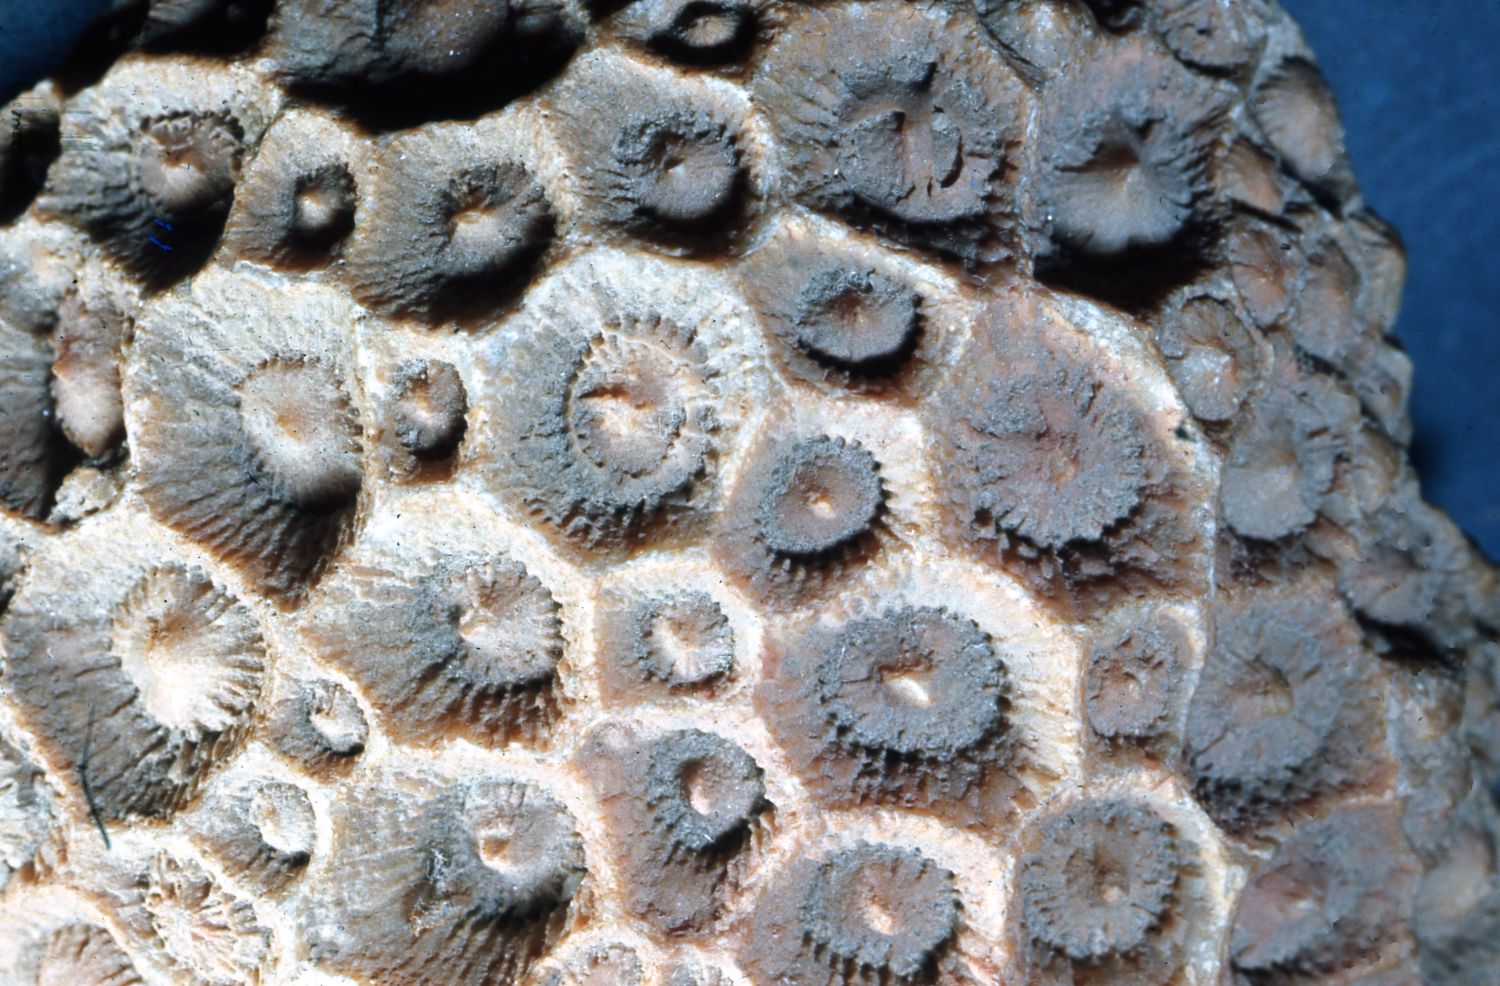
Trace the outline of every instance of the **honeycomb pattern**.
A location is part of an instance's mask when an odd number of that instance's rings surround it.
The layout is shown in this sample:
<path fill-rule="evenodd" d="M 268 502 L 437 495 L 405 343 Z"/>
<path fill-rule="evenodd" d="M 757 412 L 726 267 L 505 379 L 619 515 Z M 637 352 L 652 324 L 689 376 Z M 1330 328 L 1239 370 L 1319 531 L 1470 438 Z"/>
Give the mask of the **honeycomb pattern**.
<path fill-rule="evenodd" d="M 0 171 L 0 982 L 19 984 L 833 986 L 1495 982 L 1500 944 L 1500 593 L 1494 571 L 1420 495 L 1405 453 L 1410 365 L 1390 335 L 1404 270 L 1398 239 L 1360 199 L 1331 97 L 1295 27 L 1270 0 L 339 0 L 134 0 L 103 20 L 77 61 L 6 108 Z"/>

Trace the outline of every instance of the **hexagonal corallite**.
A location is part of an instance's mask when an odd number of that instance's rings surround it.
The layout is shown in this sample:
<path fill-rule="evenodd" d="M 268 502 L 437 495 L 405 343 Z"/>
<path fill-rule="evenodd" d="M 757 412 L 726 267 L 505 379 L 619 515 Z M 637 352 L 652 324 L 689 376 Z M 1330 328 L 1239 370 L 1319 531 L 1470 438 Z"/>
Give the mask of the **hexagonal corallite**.
<path fill-rule="evenodd" d="M 638 0 L 627 5 L 613 20 L 614 27 L 622 36 L 645 46 L 676 61 L 696 65 L 723 65 L 740 59 L 751 46 L 764 15 L 759 0 Z"/>
<path fill-rule="evenodd" d="M 786 27 L 758 69 L 752 88 L 784 148 L 791 190 L 809 203 L 915 243 L 973 260 L 1003 254 L 1010 236 L 1012 154 L 1028 113 L 1026 89 L 1002 58 L 978 37 L 977 25 L 964 12 L 930 11 L 895 3 L 832 5 L 808 10 Z"/>
<path fill-rule="evenodd" d="M 555 219 L 548 195 L 538 178 L 530 149 L 516 134 L 537 125 L 534 121 L 508 115 L 479 122 L 432 124 L 394 135 L 369 151 L 369 168 L 353 175 L 358 187 L 352 214 L 353 231 L 345 249 L 348 263 L 338 271 L 358 300 L 382 313 L 434 323 L 448 319 L 483 319 L 517 297 L 552 241 Z M 329 195 L 342 195 L 342 178 L 330 176 Z"/>
<path fill-rule="evenodd" d="M 608 592 L 600 602 L 595 632 L 598 645 L 601 698 L 608 703 L 633 704 L 645 698 L 663 699 L 712 696 L 724 692 L 744 670 L 737 656 L 737 631 L 719 596 L 702 580 L 675 569 L 659 583 L 627 584 Z"/>
<path fill-rule="evenodd" d="M 581 747 L 576 760 L 587 773 L 605 813 L 611 848 L 625 893 L 625 905 L 632 914 L 667 935 L 698 935 L 712 930 L 725 915 L 758 856 L 758 845 L 769 829 L 774 808 L 767 795 L 763 768 L 747 750 L 725 735 L 694 728 L 655 731 L 611 723 L 598 728 Z"/>
<path fill-rule="evenodd" d="M 757 981 L 808 984 L 842 980 L 911 984 L 940 982 L 957 973 L 954 963 L 961 926 L 962 904 L 953 873 L 912 847 L 882 843 L 854 842 L 799 856 L 767 887 L 756 907 L 740 959 Z"/>
<path fill-rule="evenodd" d="M 18 982 L 35 983 L 39 986 L 84 982 L 103 984 L 107 986 L 141 986 L 144 982 L 134 963 L 109 931 L 96 924 L 79 921 L 60 925 L 32 936 L 21 946 L 18 958 L 8 971 L 16 975 Z"/>
<path fill-rule="evenodd" d="M 126 344 L 133 338 L 135 317 L 140 308 L 140 297 L 120 276 L 106 272 L 103 264 L 86 266 L 74 279 L 73 289 L 59 308 L 51 339 L 53 360 L 51 386 L 58 426 L 73 446 L 94 461 L 106 459 L 124 438 L 124 412 L 121 386 Z"/>
<path fill-rule="evenodd" d="M 192 796 L 209 772 L 232 754 L 253 718 L 264 687 L 268 661 L 260 621 L 250 609 L 201 568 L 175 559 L 139 516 L 115 529 L 130 536 L 117 539 L 97 529 L 49 545 L 34 576 L 18 591 L 0 628 L 5 642 L 7 690 L 50 757 L 70 767 L 70 779 L 98 824 L 134 816 L 169 816 Z M 59 560 L 64 555 L 79 565 L 76 569 Z"/>
<path fill-rule="evenodd" d="M 561 610 L 551 591 L 503 547 L 460 542 L 433 531 L 395 530 L 356 548 L 347 565 L 332 576 L 308 623 L 307 638 L 317 654 L 354 679 L 382 717 L 385 728 L 400 741 L 426 743 L 457 736 L 488 746 L 539 739 L 560 713 L 560 664 L 565 652 Z M 324 736 L 330 746 L 338 732 Z"/>
<path fill-rule="evenodd" d="M 816 625 L 780 645 L 781 659 L 756 695 L 757 705 L 817 796 L 837 805 L 889 805 L 940 813 L 960 813 L 973 807 L 980 790 L 1010 770 L 1013 739 L 1009 712 L 1010 682 L 1004 659 L 994 639 L 971 619 L 940 607 L 894 604 L 883 611 L 836 626 Z"/>
<path fill-rule="evenodd" d="M 447 981 L 464 986 L 516 981 L 556 941 L 587 873 L 583 845 L 569 810 L 549 792 L 531 782 L 489 774 L 454 779 L 416 772 L 384 772 L 352 792 L 334 807 L 332 867 L 314 893 L 317 904 L 304 912 L 304 930 L 312 961 L 327 969 L 398 986 L 425 984 L 437 968 Z"/>
<path fill-rule="evenodd" d="M 454 362 L 434 356 L 402 354 L 384 368 L 376 399 L 376 415 L 381 425 L 372 439 L 384 475 L 403 485 L 435 484 L 454 478 L 463 461 L 469 429 L 472 399 L 463 373 Z M 401 353 L 404 345 L 393 340 L 395 353 Z"/>
<path fill-rule="evenodd" d="M 700 528 L 717 498 L 719 459 L 746 405 L 739 381 L 754 368 L 720 343 L 745 330 L 740 312 L 718 286 L 695 275 L 614 254 L 595 254 L 576 263 L 536 290 L 512 328 L 484 354 L 487 376 L 475 438 L 490 487 L 572 544 L 589 549 L 619 549 L 679 538 Z"/>
<path fill-rule="evenodd" d="M 273 749 L 296 762 L 310 773 L 321 776 L 346 772 L 364 750 L 369 737 L 369 727 L 364 713 L 355 697 L 342 685 L 329 679 L 313 679 L 289 683 L 274 701 L 265 729 L 265 738 Z"/>
<path fill-rule="evenodd" d="M 779 424 L 765 428 L 741 470 L 742 478 L 726 504 L 713 550 L 720 567 L 760 597 L 804 605 L 857 570 L 874 563 L 891 537 L 888 525 L 888 492 L 880 464 L 873 453 L 856 438 L 812 430 L 785 431 Z"/>
<path fill-rule="evenodd" d="M 833 235 L 817 224 L 788 219 L 739 265 L 741 288 L 763 322 L 776 360 L 789 376 L 831 394 L 858 393 L 908 402 L 932 379 L 953 348 L 949 299 L 936 272 L 915 267 L 860 237 Z"/>
<path fill-rule="evenodd" d="M 236 253 L 253 260 L 286 269 L 315 269 L 341 259 L 355 222 L 359 191 L 356 176 L 363 176 L 366 149 L 347 128 L 330 115 L 306 108 L 286 113 L 269 128 L 258 154 L 248 165 L 227 224 L 226 243 Z"/>
<path fill-rule="evenodd" d="M 1404 904 L 1414 892 L 1419 866 L 1401 831 L 1396 813 L 1384 807 L 1340 810 L 1303 826 L 1260 866 L 1239 901 L 1231 944 L 1231 959 L 1236 970 L 1252 982 L 1315 981 L 1320 976 L 1399 954 L 1411 944 L 1410 917 Z"/>
<path fill-rule="evenodd" d="M 344 104 L 363 116 L 386 124 L 419 122 L 443 114 L 466 115 L 488 109 L 539 84 L 557 69 L 578 43 L 579 31 L 569 7 L 554 0 L 509 0 L 480 4 L 448 0 L 284 0 L 276 5 L 264 51 L 278 80 L 300 92 Z"/>
<path fill-rule="evenodd" d="M 1216 644 L 1201 674 L 1189 708 L 1185 748 L 1199 797 L 1219 824 L 1236 831 L 1264 823 L 1315 797 L 1358 783 L 1373 783 L 1386 768 L 1374 752 L 1386 733 L 1377 698 L 1378 680 L 1373 656 L 1364 649 L 1354 622 L 1329 587 L 1312 582 L 1288 592 L 1262 593 L 1241 601 L 1227 600 L 1216 607 Z"/>
<path fill-rule="evenodd" d="M 236 881 L 260 894 L 277 895 L 304 875 L 318 847 L 317 818 L 308 794 L 301 786 L 264 777 L 237 778 L 228 788 L 210 796 L 187 825 L 196 844 L 214 857 Z"/>
<path fill-rule="evenodd" d="M 58 826 L 60 807 L 57 796 L 31 754 L 30 745 L 7 731 L 0 731 L 0 892 L 18 876 L 24 880 L 48 871 L 60 834 Z"/>
<path fill-rule="evenodd" d="M 43 518 L 50 509 L 67 460 L 63 437 L 56 427 L 53 396 L 50 389 L 52 355 L 45 341 L 0 321 L 0 507 L 24 516 Z"/>
<path fill-rule="evenodd" d="M 1130 615 L 1121 625 L 1101 630 L 1090 644 L 1084 676 L 1084 715 L 1089 728 L 1106 746 L 1156 745 L 1173 727 L 1186 695 L 1184 679 L 1191 664 L 1192 645 L 1182 616 L 1163 606 L 1158 610 Z"/>
<path fill-rule="evenodd" d="M 555 104 L 560 143 L 571 163 L 586 221 L 623 233 L 668 253 L 708 253 L 733 248 L 746 239 L 745 223 L 756 203 L 757 191 L 751 173 L 753 153 L 747 144 L 745 99 L 726 87 L 708 85 L 623 58 L 598 54 L 583 58 L 558 91 Z"/>
<path fill-rule="evenodd" d="M 1179 583 L 1204 565 L 1204 546 L 1192 523 L 1211 493 L 1200 452 L 1182 425 L 1186 415 L 1172 407 L 1153 406 L 1125 379 L 1151 371 L 1112 352 L 1076 325 L 1046 296 L 1018 292 L 991 303 L 980 315 L 975 336 L 959 359 L 952 379 L 931 399 L 931 415 L 938 446 L 940 493 L 961 538 L 1033 580 L 1049 595 L 1065 590 L 1082 603 L 1142 577 L 1153 583 Z"/>
<path fill-rule="evenodd" d="M 38 208 L 85 231 L 123 265 L 152 284 L 169 283 L 198 268 L 217 244 L 244 168 L 278 104 L 274 93 L 239 71 L 163 60 L 122 65 L 63 114 L 63 153 L 52 170 Z M 165 82 L 176 72 L 178 84 Z"/>
<path fill-rule="evenodd" d="M 192 291 L 163 298 L 142 314 L 135 345 L 139 358 L 126 378 L 127 415 L 152 422 L 134 440 L 143 498 L 158 518 L 236 568 L 284 606 L 296 603 L 351 531 L 364 480 L 363 431 L 347 378 L 356 310 L 337 293 L 307 285 L 291 290 L 261 277 L 217 272 L 196 280 Z"/>
<path fill-rule="evenodd" d="M 1128 307 L 1192 279 L 1200 266 L 1214 220 L 1211 170 L 1229 127 L 1231 101 L 1238 93 L 1231 86 L 1181 66 L 1165 48 L 1139 31 L 1123 35 L 1101 33 L 1081 49 L 1076 69 L 1050 79 L 1042 94 L 1033 171 L 1029 174 L 1030 220 L 1042 238 L 1037 250 L 1037 271 L 1089 294 Z"/>
<path fill-rule="evenodd" d="M 136 38 L 137 42 L 154 49 L 203 51 L 214 53 L 232 53 L 255 41 L 263 31 L 274 0 L 153 0 L 148 5 Z"/>
<path fill-rule="evenodd" d="M 1147 805 L 1127 800 L 1084 800 L 1055 812 L 1041 822 L 1036 848 L 1022 857 L 1019 877 L 1021 918 L 1031 941 L 1045 953 L 1051 952 L 1082 966 L 1125 960 L 1147 960 L 1162 949 L 1162 931 L 1175 907 L 1184 860 L 1172 826 Z"/>

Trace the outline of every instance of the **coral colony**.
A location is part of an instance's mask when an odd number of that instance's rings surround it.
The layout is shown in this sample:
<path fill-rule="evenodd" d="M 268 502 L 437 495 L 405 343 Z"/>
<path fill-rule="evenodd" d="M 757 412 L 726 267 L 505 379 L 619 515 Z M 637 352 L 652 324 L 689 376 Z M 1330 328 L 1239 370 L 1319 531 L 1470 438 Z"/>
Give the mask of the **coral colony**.
<path fill-rule="evenodd" d="M 1390 335 L 1405 267 L 1398 241 L 1359 196 L 1333 102 L 1295 25 L 1269 0 L 121 0 L 62 69 L 4 109 L 0 173 L 0 983 L 30 986 L 512 986 L 1478 985 L 1499 982 L 1497 577 L 1446 518 L 1423 503 L 1407 456 L 1409 363 Z"/>

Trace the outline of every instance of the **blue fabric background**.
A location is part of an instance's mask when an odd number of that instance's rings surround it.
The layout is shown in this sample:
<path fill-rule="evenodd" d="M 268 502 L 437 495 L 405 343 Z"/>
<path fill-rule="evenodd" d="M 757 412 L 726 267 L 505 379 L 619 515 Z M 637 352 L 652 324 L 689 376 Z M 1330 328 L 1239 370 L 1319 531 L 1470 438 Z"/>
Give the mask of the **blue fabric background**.
<path fill-rule="evenodd" d="M 108 7 L 109 0 L 0 0 L 0 103 L 8 102 L 15 94 L 49 71 L 50 67 L 67 55 L 75 39 L 98 13 Z"/>
<path fill-rule="evenodd" d="M 1411 274 L 1398 331 L 1417 365 L 1412 407 L 1416 425 L 1415 457 L 1429 498 L 1449 511 L 1494 557 L 1500 558 L 1500 324 L 1500 196 L 1495 178 L 1500 174 L 1500 0 L 1282 0 L 1302 24 L 1341 103 L 1356 171 L 1371 205 L 1403 232 L 1411 258 Z M 0 102 L 48 70 L 106 0 L 0 0 Z"/>

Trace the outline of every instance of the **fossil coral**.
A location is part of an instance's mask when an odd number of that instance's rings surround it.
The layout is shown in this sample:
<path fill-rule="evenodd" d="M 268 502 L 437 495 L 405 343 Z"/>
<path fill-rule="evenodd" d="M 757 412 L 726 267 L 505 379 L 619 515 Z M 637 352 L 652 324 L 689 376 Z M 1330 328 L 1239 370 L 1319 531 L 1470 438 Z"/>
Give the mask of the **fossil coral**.
<path fill-rule="evenodd" d="M 557 934 L 586 874 L 583 847 L 566 808 L 535 784 L 503 777 L 446 778 L 387 774 L 372 779 L 337 808 L 334 820 L 338 836 L 330 850 L 335 871 L 348 876 L 321 883 L 318 902 L 303 914 L 309 950 L 320 965 L 394 984 L 425 983 L 431 969 L 441 967 L 449 981 L 468 984 L 515 980 Z"/>
<path fill-rule="evenodd" d="M 236 254 L 275 266 L 308 267 L 320 265 L 339 255 L 354 224 L 357 200 L 356 172 L 360 171 L 359 146 L 336 121 L 313 111 L 290 110 L 268 130 L 259 150 L 235 192 L 235 205 L 227 221 L 225 242 Z"/>
<path fill-rule="evenodd" d="M 141 986 L 144 982 L 127 955 L 105 929 L 95 925 L 79 923 L 62 926 L 28 944 L 16 965 L 12 967 L 18 982 L 34 983 L 38 986 L 61 986 L 65 984 L 84 982 L 101 986 Z"/>
<path fill-rule="evenodd" d="M 707 690 L 728 678 L 735 669 L 735 632 L 717 599 L 700 589 L 677 589 L 646 593 L 615 600 L 603 607 L 599 627 L 600 653 L 609 662 L 601 671 L 601 691 L 635 697 L 644 692 Z"/>
<path fill-rule="evenodd" d="M 778 343 L 778 353 L 794 376 L 812 381 L 827 380 L 841 387 L 880 389 L 899 382 L 905 373 L 929 355 L 931 330 L 923 313 L 924 296 L 885 255 L 828 238 L 787 230 L 746 259 L 741 282 L 748 299 L 756 306 Z"/>
<path fill-rule="evenodd" d="M 838 980 L 916 983 L 938 979 L 941 962 L 951 954 L 960 923 L 961 908 L 953 874 L 911 847 L 860 842 L 799 860 L 783 877 L 787 884 L 763 896 L 744 960 L 757 982 L 809 982 Z"/>
<path fill-rule="evenodd" d="M 1181 680 L 1191 645 L 1181 620 L 1168 612 L 1160 611 L 1130 621 L 1122 630 L 1103 629 L 1088 652 L 1088 665 L 1084 677 L 1084 703 L 1086 723 L 1099 737 L 1111 742 L 1144 741 L 1165 731 L 1183 685 Z"/>
<path fill-rule="evenodd" d="M 1090 964 L 1108 956 L 1129 955 L 1145 948 L 1167 919 L 1174 902 L 1182 859 L 1169 824 L 1141 805 L 1114 801 L 1084 801 L 1042 821 L 1039 847 L 1022 858 L 1019 878 L 1023 918 L 1032 939 L 1078 963 Z"/>
<path fill-rule="evenodd" d="M 1231 947 L 1233 965 L 1253 981 L 1280 981 L 1281 977 L 1313 977 L 1349 963 L 1349 956 L 1410 948 L 1410 931 L 1404 903 L 1412 894 L 1417 868 L 1411 849 L 1404 847 L 1393 812 L 1379 808 L 1338 811 L 1306 826 L 1280 847 L 1255 878 L 1240 901 Z"/>
<path fill-rule="evenodd" d="M 319 655 L 358 681 L 394 733 L 411 740 L 457 733 L 490 744 L 541 731 L 556 714 L 558 666 L 565 649 L 558 606 L 552 594 L 523 564 L 504 554 L 470 554 L 450 547 L 439 557 L 393 551 L 369 558 L 358 573 L 340 574 L 311 618 L 309 639 Z"/>
<path fill-rule="evenodd" d="M 667 934 L 703 932 L 721 919 L 738 883 L 755 858 L 757 842 L 769 825 L 773 806 L 766 796 L 763 770 L 750 754 L 726 737 L 696 729 L 682 729 L 646 737 L 618 724 L 605 724 L 583 749 L 585 764 L 606 814 L 613 853 L 620 860 L 626 910 Z"/>
<path fill-rule="evenodd" d="M 891 986 L 1493 983 L 1500 951 L 1500 579 L 1451 522 L 1424 502 L 1408 456 L 1410 363 L 1391 334 L 1405 268 L 1398 240 L 1361 198 L 1331 95 L 1293 22 L 1270 0 L 118 0 L 79 61 L 6 105 L 0 130 L 0 984 L 308 986 Z"/>
<path fill-rule="evenodd" d="M 50 351 L 45 342 L 5 323 L 0 323 L 0 352 L 4 355 L 0 369 L 0 499 L 8 509 L 24 516 L 46 516 L 61 466 L 57 450 L 60 437 L 55 428 L 53 398 L 49 388 Z"/>
<path fill-rule="evenodd" d="M 484 133 L 458 124 L 434 124 L 393 136 L 370 155 L 369 167 L 352 179 L 359 191 L 343 276 L 356 298 L 379 311 L 431 319 L 487 309 L 523 280 L 551 239 L 552 215 L 544 192 L 519 151 L 506 146 L 504 138 L 516 133 L 517 123 L 493 121 Z"/>

